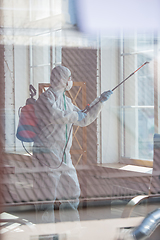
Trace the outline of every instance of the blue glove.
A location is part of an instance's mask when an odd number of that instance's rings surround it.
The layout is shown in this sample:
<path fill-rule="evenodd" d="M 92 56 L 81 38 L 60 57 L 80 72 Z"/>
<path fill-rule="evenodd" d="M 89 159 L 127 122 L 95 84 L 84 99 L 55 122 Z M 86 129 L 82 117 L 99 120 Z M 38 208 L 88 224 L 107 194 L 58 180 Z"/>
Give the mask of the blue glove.
<path fill-rule="evenodd" d="M 110 90 L 108 91 L 106 91 L 102 93 L 99 100 L 101 101 L 99 102 L 104 102 L 108 100 L 110 98 L 111 94 L 112 94 L 114 93 Z"/>
<path fill-rule="evenodd" d="M 80 121 L 84 119 L 87 115 L 87 114 L 81 111 L 79 111 L 78 114 L 78 121 Z"/>

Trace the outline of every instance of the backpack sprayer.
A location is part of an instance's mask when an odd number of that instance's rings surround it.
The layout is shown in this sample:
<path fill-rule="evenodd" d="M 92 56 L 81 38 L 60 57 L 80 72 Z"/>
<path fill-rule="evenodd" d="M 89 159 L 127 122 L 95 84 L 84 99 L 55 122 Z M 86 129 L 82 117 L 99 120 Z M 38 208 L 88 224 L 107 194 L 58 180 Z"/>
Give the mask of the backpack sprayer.
<path fill-rule="evenodd" d="M 36 117 L 34 109 L 34 105 L 36 101 L 33 97 L 36 95 L 36 90 L 31 84 L 29 87 L 31 97 L 27 99 L 26 104 L 25 106 L 20 108 L 19 111 L 20 112 L 19 117 L 19 123 L 18 125 L 16 137 L 21 141 L 22 141 L 22 144 L 27 153 L 31 155 L 32 156 L 26 149 L 23 143 L 24 142 L 34 142 L 36 138 L 37 134 L 38 124 L 38 120 Z M 113 91 L 116 89 L 127 80 L 143 67 L 145 65 L 149 63 L 150 62 L 145 62 L 145 63 L 132 73 L 115 87 L 111 90 Z M 67 147 L 70 137 L 73 125 L 72 123 L 69 133 L 68 138 L 63 151 L 62 160 L 59 166 L 53 169 L 59 168 L 62 164 L 64 159 L 65 151 Z M 81 111 L 85 113 L 86 113 L 90 111 L 93 107 L 99 103 L 102 98 L 101 98 L 93 105 L 92 106 L 88 105 Z"/>
<path fill-rule="evenodd" d="M 19 123 L 18 125 L 16 137 L 21 141 L 24 142 L 34 142 L 35 138 L 36 138 L 37 126 L 37 121 L 38 123 L 36 116 L 35 117 L 34 105 L 36 101 L 33 97 L 36 95 L 36 90 L 31 84 L 29 87 L 30 95 L 30 99 L 29 97 L 26 101 L 26 105 L 24 107 L 20 107 L 19 110 Z"/>

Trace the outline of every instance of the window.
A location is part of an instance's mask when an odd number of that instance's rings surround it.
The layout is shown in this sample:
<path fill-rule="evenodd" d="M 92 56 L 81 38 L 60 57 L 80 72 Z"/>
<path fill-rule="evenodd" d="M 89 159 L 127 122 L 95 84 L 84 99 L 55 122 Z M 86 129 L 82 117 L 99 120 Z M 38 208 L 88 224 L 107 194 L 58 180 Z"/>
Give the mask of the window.
<path fill-rule="evenodd" d="M 158 96 L 158 57 L 158 45 L 157 38 L 152 34 L 138 33 L 132 36 L 128 35 L 118 39 L 110 36 L 101 36 L 101 92 L 112 89 L 132 73 L 146 62 L 150 62 L 144 66 L 119 87 L 115 90 L 113 95 L 106 104 L 101 114 L 101 149 L 102 157 L 101 161 L 103 164 L 116 163 L 135 164 L 152 167 L 153 153 L 153 134 L 159 132 L 159 126 L 158 122 L 159 117 Z"/>
<path fill-rule="evenodd" d="M 30 57 L 29 55 L 30 61 L 30 82 L 38 91 L 38 84 L 41 83 L 49 83 L 50 81 L 50 73 L 52 68 L 56 65 L 61 64 L 61 47 L 59 43 L 61 42 L 61 30 L 58 31 L 50 32 L 49 33 L 41 34 L 31 38 L 30 43 Z"/>
<path fill-rule="evenodd" d="M 38 83 L 43 83 L 45 78 L 45 82 L 49 82 L 50 80 L 50 39 L 50 35 L 49 33 L 47 34 L 43 34 L 36 36 L 31 39 L 30 52 L 30 77 L 31 85 L 32 83 L 37 90 L 38 88 Z"/>
<path fill-rule="evenodd" d="M 154 83 L 155 79 L 154 74 L 154 47 L 155 49 L 154 40 L 154 36 L 149 36 L 145 34 L 138 35 L 133 38 L 127 38 L 123 41 L 123 45 L 121 54 L 122 72 L 122 78 L 124 79 L 137 69 L 144 63 L 147 61 L 150 62 L 142 68 L 123 84 L 123 87 L 121 93 L 121 134 L 122 138 L 121 145 L 121 156 L 126 158 L 135 159 L 153 160 L 153 137 L 155 130 L 154 122 L 155 118 L 154 104 L 157 101 L 156 96 L 154 93 Z"/>

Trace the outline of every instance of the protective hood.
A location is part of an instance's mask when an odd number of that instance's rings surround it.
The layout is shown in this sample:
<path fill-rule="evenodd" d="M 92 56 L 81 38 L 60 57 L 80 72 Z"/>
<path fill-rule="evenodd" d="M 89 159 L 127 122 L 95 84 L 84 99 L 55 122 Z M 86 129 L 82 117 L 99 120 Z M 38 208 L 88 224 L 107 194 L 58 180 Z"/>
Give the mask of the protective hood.
<path fill-rule="evenodd" d="M 63 66 L 59 65 L 61 66 L 56 66 L 56 67 L 52 69 L 50 80 L 51 87 L 52 87 L 55 92 L 58 91 L 62 91 L 60 90 L 64 91 L 66 89 L 66 85 L 70 76 L 71 76 L 71 71 L 67 68 Z"/>

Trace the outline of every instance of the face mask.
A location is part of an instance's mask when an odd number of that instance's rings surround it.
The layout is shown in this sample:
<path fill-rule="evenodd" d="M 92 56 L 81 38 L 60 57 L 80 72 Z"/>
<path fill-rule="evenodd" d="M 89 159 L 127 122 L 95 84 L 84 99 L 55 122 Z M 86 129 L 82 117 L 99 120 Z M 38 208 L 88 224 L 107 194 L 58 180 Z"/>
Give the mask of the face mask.
<path fill-rule="evenodd" d="M 73 84 L 73 81 L 69 80 L 71 81 L 68 81 L 66 88 L 66 91 L 68 91 L 72 88 Z"/>

